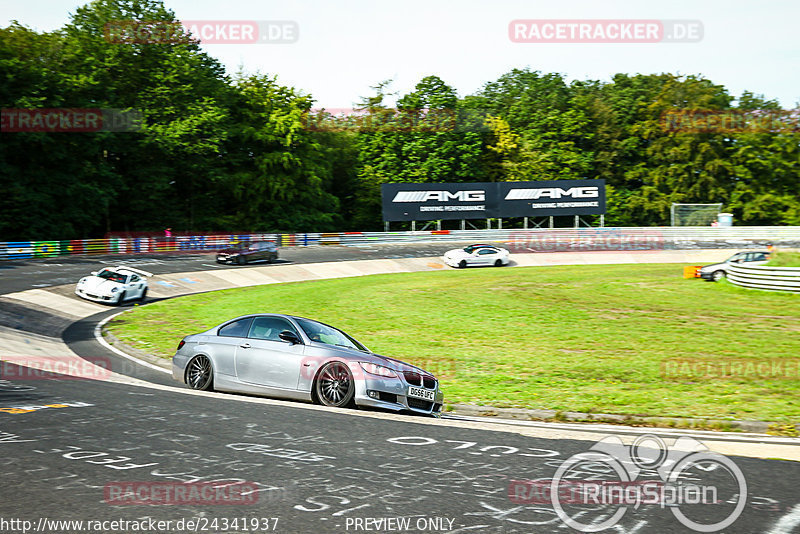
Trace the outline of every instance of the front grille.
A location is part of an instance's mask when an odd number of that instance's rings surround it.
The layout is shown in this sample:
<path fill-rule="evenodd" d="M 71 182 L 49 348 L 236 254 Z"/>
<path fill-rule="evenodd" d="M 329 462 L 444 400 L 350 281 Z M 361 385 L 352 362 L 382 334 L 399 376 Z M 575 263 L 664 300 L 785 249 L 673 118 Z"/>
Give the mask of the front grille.
<path fill-rule="evenodd" d="M 435 378 L 429 375 L 421 375 L 420 373 L 412 371 L 405 371 L 404 376 L 407 383 L 414 386 L 421 386 L 427 389 L 436 389 L 436 382 Z"/>
<path fill-rule="evenodd" d="M 421 376 L 419 373 L 411 371 L 405 371 L 404 374 L 405 380 L 411 385 L 417 386 L 421 386 Z"/>
<path fill-rule="evenodd" d="M 425 411 L 430 411 L 432 407 L 433 403 L 432 402 L 414 398 L 407 398 L 408 407 L 412 408 Z"/>

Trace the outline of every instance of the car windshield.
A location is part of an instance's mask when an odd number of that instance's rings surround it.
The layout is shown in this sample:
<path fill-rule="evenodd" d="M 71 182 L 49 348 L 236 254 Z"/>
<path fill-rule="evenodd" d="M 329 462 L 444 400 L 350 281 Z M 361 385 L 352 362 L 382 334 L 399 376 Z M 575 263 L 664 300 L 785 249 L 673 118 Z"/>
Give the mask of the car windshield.
<path fill-rule="evenodd" d="M 471 245 L 473 246 L 468 246 L 463 249 L 466 253 L 471 254 L 476 250 L 486 248 L 492 248 L 484 245 Z"/>
<path fill-rule="evenodd" d="M 357 341 L 343 332 L 327 325 L 306 319 L 296 318 L 297 322 L 309 338 L 314 341 L 336 346 L 346 347 L 365 352 L 369 352 L 369 350 Z"/>
<path fill-rule="evenodd" d="M 98 277 L 115 282 L 124 283 L 126 276 L 113 271 L 107 270 L 101 270 L 97 275 Z"/>

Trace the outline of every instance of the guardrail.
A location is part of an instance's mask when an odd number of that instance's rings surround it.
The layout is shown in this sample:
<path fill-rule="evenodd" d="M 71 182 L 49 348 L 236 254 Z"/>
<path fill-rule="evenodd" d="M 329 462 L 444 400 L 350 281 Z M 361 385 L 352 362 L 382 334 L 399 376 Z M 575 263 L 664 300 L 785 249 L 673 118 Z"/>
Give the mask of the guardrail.
<path fill-rule="evenodd" d="M 789 267 L 747 266 L 732 264 L 728 268 L 727 279 L 732 283 L 738 286 L 755 289 L 800 293 L 800 268 Z"/>
<path fill-rule="evenodd" d="M 0 242 L 0 260 L 43 258 L 81 254 L 145 254 L 171 252 L 208 252 L 259 240 L 275 241 L 282 247 L 327 245 L 350 246 L 365 246 L 381 244 L 435 242 L 478 242 L 485 241 L 505 243 L 512 252 L 620 251 L 631 250 L 674 250 L 724 248 L 750 248 L 767 246 L 800 247 L 800 226 L 786 227 L 648 227 L 558 228 L 466 230 L 444 230 L 401 232 L 346 232 L 332 233 L 183 235 L 168 237 L 113 237 L 105 239 Z"/>

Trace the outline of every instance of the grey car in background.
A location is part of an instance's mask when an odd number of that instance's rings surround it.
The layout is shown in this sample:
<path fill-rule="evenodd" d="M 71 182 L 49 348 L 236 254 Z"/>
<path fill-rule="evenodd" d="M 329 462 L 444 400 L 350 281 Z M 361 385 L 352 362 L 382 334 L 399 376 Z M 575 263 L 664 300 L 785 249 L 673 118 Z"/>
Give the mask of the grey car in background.
<path fill-rule="evenodd" d="M 341 330 L 310 319 L 280 314 L 258 314 L 238 317 L 201 333 L 187 336 L 180 342 L 173 358 L 172 373 L 174 379 L 194 389 L 233 392 L 308 401 L 335 407 L 359 406 L 440 416 L 443 400 L 438 380 L 431 374 L 419 368 L 400 361 L 375 354 Z"/>
<path fill-rule="evenodd" d="M 738 264 L 745 263 L 749 265 L 760 265 L 766 263 L 769 259 L 770 252 L 767 250 L 759 250 L 755 251 L 748 251 L 738 252 L 723 262 L 709 265 L 701 267 L 699 271 L 699 276 L 703 279 L 709 281 L 718 281 L 727 276 L 727 269 L 730 264 Z"/>

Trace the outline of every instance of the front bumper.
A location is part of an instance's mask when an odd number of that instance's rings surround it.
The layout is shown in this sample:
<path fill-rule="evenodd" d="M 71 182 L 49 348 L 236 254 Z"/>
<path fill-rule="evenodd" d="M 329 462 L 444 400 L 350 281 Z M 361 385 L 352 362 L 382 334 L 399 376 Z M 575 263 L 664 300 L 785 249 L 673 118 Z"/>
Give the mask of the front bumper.
<path fill-rule="evenodd" d="M 439 416 L 442 410 L 444 396 L 440 389 L 437 381 L 434 388 L 421 388 L 433 393 L 433 401 L 408 396 L 409 387 L 420 387 L 409 383 L 401 378 L 387 378 L 368 376 L 356 381 L 355 401 L 357 405 L 384 409 L 398 412 L 402 411 Z"/>
<path fill-rule="evenodd" d="M 87 300 L 103 303 L 111 303 L 116 302 L 118 296 L 118 292 L 110 295 L 102 295 L 86 291 L 80 287 L 76 287 L 75 292 L 76 295 Z"/>
<path fill-rule="evenodd" d="M 709 271 L 710 272 L 702 272 L 702 271 L 698 273 L 698 274 L 700 278 L 705 280 L 712 281 L 713 281 L 713 272 Z"/>
<path fill-rule="evenodd" d="M 461 260 L 461 258 L 456 258 L 445 256 L 442 259 L 445 264 L 452 267 L 457 268 L 459 267 L 459 263 Z"/>

